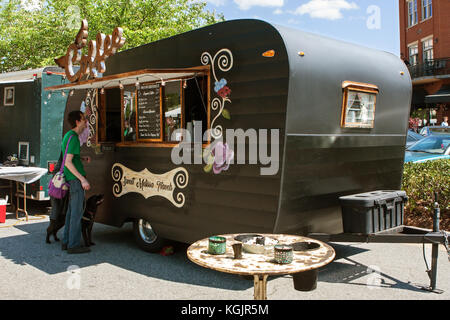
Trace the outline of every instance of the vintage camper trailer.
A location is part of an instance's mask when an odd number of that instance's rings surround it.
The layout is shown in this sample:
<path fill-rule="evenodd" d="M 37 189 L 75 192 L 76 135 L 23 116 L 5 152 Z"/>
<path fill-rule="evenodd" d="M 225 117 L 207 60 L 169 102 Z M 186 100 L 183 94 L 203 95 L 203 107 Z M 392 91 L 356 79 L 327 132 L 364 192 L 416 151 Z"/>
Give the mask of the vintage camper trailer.
<path fill-rule="evenodd" d="M 137 242 L 147 251 L 158 250 L 164 239 L 191 242 L 213 234 L 252 232 L 303 234 L 311 232 L 341 232 L 342 226 L 339 196 L 380 189 L 400 189 L 411 95 L 411 82 L 407 68 L 399 58 L 391 54 L 256 20 L 234 20 L 213 25 L 118 53 L 106 60 L 106 70 L 103 77 L 49 88 L 50 92 L 75 90 L 68 100 L 65 113 L 78 109 L 84 100 L 90 120 L 91 136 L 88 145 L 82 148 L 82 154 L 91 156 L 92 162 L 86 165 L 87 177 L 92 187 L 90 193 L 105 193 L 105 204 L 99 208 L 97 221 L 118 227 L 133 220 Z M 175 147 L 180 146 L 180 140 L 186 146 L 180 154 L 190 153 L 192 163 L 174 161 Z M 194 138 L 190 140 L 182 133 L 176 136 L 176 128 L 193 132 Z M 228 139 L 227 132 L 232 130 L 242 138 Z M 221 149 L 210 149 L 211 144 L 219 145 Z M 239 149 L 245 152 L 239 162 Z M 206 161 L 197 161 L 203 154 Z M 65 123 L 64 132 L 70 129 Z"/>
<path fill-rule="evenodd" d="M 0 163 L 4 162 L 8 156 L 18 155 L 19 165 L 42 167 L 51 170 L 58 160 L 60 151 L 62 124 L 61 120 L 64 114 L 67 97 L 62 96 L 60 92 L 52 94 L 43 90 L 47 87 L 66 83 L 64 70 L 56 67 L 46 67 L 44 68 L 13 72 L 0 74 L 0 136 Z M 36 200 L 49 200 L 47 187 L 50 175 L 45 175 L 39 180 L 27 187 L 27 197 Z"/>

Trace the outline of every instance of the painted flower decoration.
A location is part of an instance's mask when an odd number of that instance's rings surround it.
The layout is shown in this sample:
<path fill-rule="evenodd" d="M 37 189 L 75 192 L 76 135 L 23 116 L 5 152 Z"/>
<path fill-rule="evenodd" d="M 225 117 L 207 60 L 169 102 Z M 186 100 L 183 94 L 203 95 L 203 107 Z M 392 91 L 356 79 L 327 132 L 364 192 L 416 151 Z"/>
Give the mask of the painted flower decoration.
<path fill-rule="evenodd" d="M 231 89 L 227 86 L 225 86 L 222 88 L 217 92 L 219 96 L 223 97 L 221 98 L 225 98 L 231 93 Z"/>
<path fill-rule="evenodd" d="M 224 88 L 226 86 L 227 82 L 226 80 L 222 78 L 220 81 L 216 81 L 215 84 L 215 85 L 214 89 L 217 94 L 222 88 Z"/>
<path fill-rule="evenodd" d="M 206 167 L 205 165 L 204 171 L 209 172 L 213 170 L 214 174 L 218 174 L 223 171 L 227 171 L 234 156 L 234 151 L 230 149 L 227 143 L 223 143 L 219 141 L 212 149 L 208 158 L 208 163 Z"/>

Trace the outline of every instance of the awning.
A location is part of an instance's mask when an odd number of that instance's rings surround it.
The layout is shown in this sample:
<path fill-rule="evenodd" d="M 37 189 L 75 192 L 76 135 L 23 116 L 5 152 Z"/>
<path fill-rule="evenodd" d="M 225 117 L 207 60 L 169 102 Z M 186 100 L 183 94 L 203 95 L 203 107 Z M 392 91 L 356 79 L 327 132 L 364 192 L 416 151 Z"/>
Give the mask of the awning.
<path fill-rule="evenodd" d="M 55 86 L 44 88 L 48 91 L 55 91 L 77 89 L 75 90 L 86 89 L 106 88 L 119 87 L 121 83 L 123 86 L 134 85 L 138 82 L 141 84 L 148 83 L 153 83 L 168 82 L 178 80 L 189 79 L 198 76 L 207 74 L 209 71 L 209 66 L 198 67 L 183 69 L 146 69 L 119 74 L 112 75 L 99 78 Z"/>
<path fill-rule="evenodd" d="M 427 95 L 425 98 L 425 103 L 450 103 L 450 85 L 444 85 L 446 86 L 442 86 L 440 90 L 434 94 L 432 95 Z"/>

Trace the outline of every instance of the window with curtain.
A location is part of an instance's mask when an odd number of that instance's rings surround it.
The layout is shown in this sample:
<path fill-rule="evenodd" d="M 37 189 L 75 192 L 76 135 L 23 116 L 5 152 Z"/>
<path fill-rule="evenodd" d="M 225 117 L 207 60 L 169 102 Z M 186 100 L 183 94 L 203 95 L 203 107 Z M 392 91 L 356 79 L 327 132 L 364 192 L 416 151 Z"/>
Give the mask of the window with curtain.
<path fill-rule="evenodd" d="M 376 101 L 376 97 L 378 93 L 378 88 L 373 85 L 354 83 L 348 82 L 344 82 L 344 100 L 342 113 L 341 126 L 347 128 L 373 128 L 374 126 Z"/>
<path fill-rule="evenodd" d="M 417 0 L 408 0 L 407 4 L 408 10 L 408 27 L 410 27 L 418 23 L 417 6 Z"/>
<path fill-rule="evenodd" d="M 409 54 L 409 61 L 411 65 L 416 65 L 418 62 L 418 45 L 416 44 L 412 45 L 411 44 L 408 48 Z"/>
<path fill-rule="evenodd" d="M 432 17 L 432 0 L 422 0 L 422 20 L 425 20 Z"/>
<path fill-rule="evenodd" d="M 425 40 L 422 42 L 423 46 L 423 61 L 425 62 L 433 60 L 433 38 L 428 38 L 430 39 Z"/>

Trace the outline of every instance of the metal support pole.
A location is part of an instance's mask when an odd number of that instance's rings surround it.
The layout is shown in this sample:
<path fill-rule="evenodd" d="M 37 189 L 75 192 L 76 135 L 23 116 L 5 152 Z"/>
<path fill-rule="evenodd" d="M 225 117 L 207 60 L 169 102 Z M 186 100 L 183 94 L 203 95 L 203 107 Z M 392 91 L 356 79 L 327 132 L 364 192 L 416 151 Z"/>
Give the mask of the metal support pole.
<path fill-rule="evenodd" d="M 430 286 L 432 291 L 436 290 L 437 275 L 438 255 L 439 244 L 437 243 L 433 243 L 432 246 L 432 257 L 431 274 L 430 278 L 431 278 Z M 439 228 L 440 220 L 440 210 L 438 202 L 438 196 L 437 192 L 434 193 L 435 197 L 434 209 L 433 226 L 433 232 L 440 232 L 440 226 Z"/>

